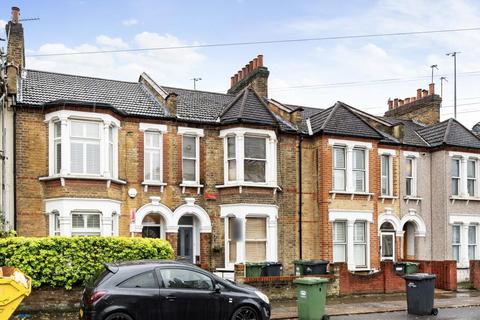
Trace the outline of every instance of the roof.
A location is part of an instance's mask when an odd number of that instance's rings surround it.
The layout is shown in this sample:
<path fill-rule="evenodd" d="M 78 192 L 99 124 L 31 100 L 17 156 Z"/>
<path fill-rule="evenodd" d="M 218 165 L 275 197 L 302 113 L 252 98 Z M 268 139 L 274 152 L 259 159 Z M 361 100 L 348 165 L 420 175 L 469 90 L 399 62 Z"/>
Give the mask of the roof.
<path fill-rule="evenodd" d="M 349 106 L 341 102 L 337 102 L 335 105 L 321 112 L 317 113 L 310 117 L 310 124 L 313 133 L 324 133 L 338 135 L 354 136 L 377 139 L 382 139 L 383 137 L 380 132 L 373 128 L 356 113 L 351 110 Z"/>
<path fill-rule="evenodd" d="M 39 106 L 51 102 L 60 100 L 110 104 L 114 108 L 124 113 L 131 115 L 155 117 L 163 117 L 168 116 L 166 109 L 158 100 L 153 97 L 143 84 L 136 82 L 129 82 L 96 78 L 33 70 L 26 70 L 21 81 L 21 92 L 19 102 L 22 104 L 35 105 Z"/>
<path fill-rule="evenodd" d="M 418 134 L 432 147 L 437 147 L 442 145 L 457 146 L 471 148 L 476 148 L 480 149 L 480 139 L 456 120 L 451 118 L 440 123 L 417 130 Z"/>
<path fill-rule="evenodd" d="M 225 124 L 238 122 L 245 123 L 266 124 L 264 125 L 278 126 L 277 118 L 275 116 L 268 108 L 265 102 L 257 94 L 252 88 L 248 87 L 240 92 L 236 97 L 223 111 L 220 116 L 220 122 Z"/>

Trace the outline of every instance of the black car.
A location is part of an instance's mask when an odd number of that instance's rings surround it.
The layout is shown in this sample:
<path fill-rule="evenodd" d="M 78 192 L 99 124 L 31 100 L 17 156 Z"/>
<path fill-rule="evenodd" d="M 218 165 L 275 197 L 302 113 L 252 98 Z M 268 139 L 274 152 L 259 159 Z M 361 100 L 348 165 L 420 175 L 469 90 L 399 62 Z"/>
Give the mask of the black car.
<path fill-rule="evenodd" d="M 105 264 L 105 270 L 89 285 L 85 288 L 80 306 L 80 320 L 140 320 L 145 319 L 182 320 L 268 320 L 270 316 L 270 307 L 268 297 L 254 288 L 237 284 L 223 279 L 193 265 L 186 263 L 170 261 L 135 261 L 116 264 Z"/>

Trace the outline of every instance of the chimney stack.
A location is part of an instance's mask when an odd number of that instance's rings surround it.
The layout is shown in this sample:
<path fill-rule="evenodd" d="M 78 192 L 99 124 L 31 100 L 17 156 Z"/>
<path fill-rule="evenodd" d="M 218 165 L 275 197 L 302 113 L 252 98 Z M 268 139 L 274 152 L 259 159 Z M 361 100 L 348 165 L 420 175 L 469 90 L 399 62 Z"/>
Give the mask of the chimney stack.
<path fill-rule="evenodd" d="M 173 92 L 170 92 L 165 99 L 165 101 L 166 107 L 169 112 L 171 116 L 176 117 L 177 111 L 177 94 Z"/>
<path fill-rule="evenodd" d="M 384 115 L 388 117 L 395 117 L 404 120 L 415 120 L 424 123 L 428 125 L 438 123 L 440 120 L 440 109 L 441 97 L 435 94 L 434 83 L 429 83 L 429 90 L 423 89 L 417 89 L 416 96 L 403 99 L 394 98 L 393 103 L 389 98 L 388 105 L 388 110 Z"/>
<path fill-rule="evenodd" d="M 8 94 L 17 94 L 17 83 L 21 73 L 21 71 L 25 66 L 24 32 L 22 24 L 19 22 L 20 10 L 18 7 L 12 7 L 12 12 L 11 19 L 6 26 L 6 34 L 8 35 L 7 52 L 7 88 Z"/>
<path fill-rule="evenodd" d="M 241 91 L 246 87 L 251 86 L 257 93 L 261 97 L 268 97 L 268 80 L 269 72 L 267 68 L 263 66 L 263 55 L 259 55 L 247 64 L 240 70 L 231 78 L 231 86 L 227 93 L 231 94 L 235 94 Z"/>

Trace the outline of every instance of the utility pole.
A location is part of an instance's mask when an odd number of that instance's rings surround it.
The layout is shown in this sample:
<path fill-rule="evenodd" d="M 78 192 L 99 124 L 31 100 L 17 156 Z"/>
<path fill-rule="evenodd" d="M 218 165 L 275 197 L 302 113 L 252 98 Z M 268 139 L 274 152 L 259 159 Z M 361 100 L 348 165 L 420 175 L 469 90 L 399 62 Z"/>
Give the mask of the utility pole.
<path fill-rule="evenodd" d="M 445 55 L 453 57 L 454 61 L 454 117 L 456 120 L 457 116 L 457 99 L 456 75 L 456 57 L 458 53 L 462 53 L 460 52 L 455 51 L 448 53 Z"/>
<path fill-rule="evenodd" d="M 201 81 L 203 79 L 200 77 L 196 78 L 192 78 L 191 80 L 193 80 L 194 86 L 194 90 L 196 90 L 196 83 L 197 81 Z"/>
<path fill-rule="evenodd" d="M 438 71 L 438 65 L 436 64 L 432 65 L 429 67 L 432 69 L 431 72 L 431 83 L 434 83 L 434 69 L 437 69 Z"/>

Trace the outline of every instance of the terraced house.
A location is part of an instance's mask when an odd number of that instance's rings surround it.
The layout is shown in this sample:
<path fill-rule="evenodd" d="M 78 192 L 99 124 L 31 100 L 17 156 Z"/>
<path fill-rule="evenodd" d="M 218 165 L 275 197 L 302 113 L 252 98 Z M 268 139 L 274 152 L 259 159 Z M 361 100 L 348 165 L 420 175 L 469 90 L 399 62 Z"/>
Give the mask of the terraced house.
<path fill-rule="evenodd" d="M 251 61 L 230 79 L 230 88 L 226 94 L 175 88 L 158 84 L 144 72 L 135 83 L 32 70 L 25 68 L 22 25 L 14 19 L 9 24 L 9 108 L 13 121 L 6 134 L 16 146 L 8 155 L 15 159 L 15 229 L 22 236 L 130 236 L 163 238 L 170 241 L 178 256 L 206 267 L 232 269 L 235 263 L 259 261 L 282 261 L 288 274 L 292 270 L 291 261 L 300 258 L 322 258 L 334 262 L 346 262 L 351 271 L 376 270 L 382 260 L 417 259 L 456 259 L 461 269 L 478 256 L 478 225 L 480 221 L 479 172 L 480 140 L 473 132 L 452 119 L 440 122 L 440 97 L 434 93 L 434 84 L 410 98 L 390 100 L 385 117 L 374 116 L 339 101 L 327 109 L 304 107 L 282 103 L 268 97 L 268 71 L 261 55 Z"/>

